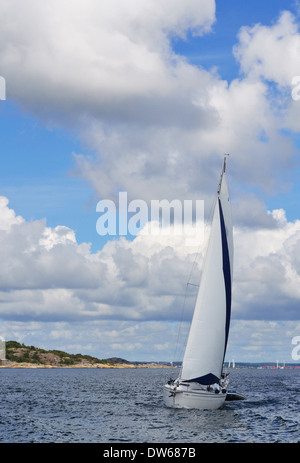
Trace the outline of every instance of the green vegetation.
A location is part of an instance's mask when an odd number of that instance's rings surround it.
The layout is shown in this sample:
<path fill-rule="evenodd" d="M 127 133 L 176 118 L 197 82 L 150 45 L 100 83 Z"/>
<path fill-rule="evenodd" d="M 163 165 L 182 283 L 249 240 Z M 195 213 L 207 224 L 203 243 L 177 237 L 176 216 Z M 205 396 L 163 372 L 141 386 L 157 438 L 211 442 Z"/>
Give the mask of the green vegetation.
<path fill-rule="evenodd" d="M 76 354 L 71 354 L 58 350 L 46 350 L 38 348 L 34 346 L 27 346 L 16 341 L 6 341 L 6 359 L 12 361 L 20 363 L 28 363 L 45 364 L 52 363 L 71 366 L 86 361 L 94 364 L 97 363 L 108 363 L 107 360 L 102 360 L 88 355 Z"/>
<path fill-rule="evenodd" d="M 22 344 L 15 341 L 6 341 L 6 359 L 9 360 L 20 363 L 28 362 L 33 363 L 42 363 L 38 352 L 46 352 L 41 349 L 36 348 L 33 346 L 26 346 Z"/>
<path fill-rule="evenodd" d="M 46 352 L 51 353 L 59 357 L 63 362 L 67 364 L 76 363 L 80 362 L 82 360 L 86 360 L 93 363 L 105 363 L 105 360 L 101 360 L 95 357 L 89 356 L 90 355 L 76 354 L 70 354 L 63 351 L 57 350 L 51 350 Z"/>

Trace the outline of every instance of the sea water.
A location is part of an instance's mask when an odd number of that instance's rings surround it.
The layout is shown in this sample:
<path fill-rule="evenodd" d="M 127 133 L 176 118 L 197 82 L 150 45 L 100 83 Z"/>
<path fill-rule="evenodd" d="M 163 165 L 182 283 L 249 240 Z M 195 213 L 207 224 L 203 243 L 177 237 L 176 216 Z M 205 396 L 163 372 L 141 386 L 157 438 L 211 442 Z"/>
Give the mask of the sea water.
<path fill-rule="evenodd" d="M 230 374 L 231 388 L 246 396 L 246 400 L 242 401 L 226 402 L 222 409 L 211 411 L 176 409 L 169 409 L 164 406 L 162 396 L 162 386 L 169 376 L 176 377 L 177 369 L 66 369 L 0 369 L 0 392 L 1 396 L 0 419 L 0 442 L 5 443 L 202 443 L 226 443 L 230 442 L 251 443 L 292 443 L 300 441 L 299 405 L 300 389 L 300 370 L 263 370 L 247 368 L 231 370 Z"/>

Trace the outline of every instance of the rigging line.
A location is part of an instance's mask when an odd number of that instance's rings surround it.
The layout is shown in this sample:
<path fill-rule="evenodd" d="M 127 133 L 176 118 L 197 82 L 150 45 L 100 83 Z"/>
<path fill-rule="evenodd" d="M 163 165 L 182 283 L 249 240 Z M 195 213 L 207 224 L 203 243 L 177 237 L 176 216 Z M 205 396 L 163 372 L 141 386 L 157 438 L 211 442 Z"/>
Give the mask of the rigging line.
<path fill-rule="evenodd" d="M 188 284 L 186 284 L 184 299 L 183 303 L 183 307 L 181 313 L 181 317 L 178 329 L 177 335 L 177 339 L 175 345 L 175 350 L 173 356 L 173 362 L 176 361 L 177 347 L 178 349 L 180 334 L 181 330 L 183 321 L 183 315 L 185 307 L 187 294 Z M 180 360 L 180 359 L 181 358 L 177 359 Z"/>
<path fill-rule="evenodd" d="M 199 251 L 200 249 L 201 243 L 199 243 L 193 263 L 191 268 L 185 288 L 185 291 L 183 305 L 181 312 L 181 317 L 179 325 L 177 334 L 177 338 L 175 346 L 175 349 L 173 357 L 173 361 L 176 361 L 176 357 L 177 351 L 179 344 L 179 340 L 181 333 L 183 321 L 183 317 L 185 310 L 187 296 L 188 286 L 190 285 L 194 286 L 198 286 L 191 283 L 190 282 L 191 277 L 194 271 L 194 268 L 199 255 Z M 181 354 L 179 355 L 182 355 L 184 347 L 181 348 Z M 187 336 L 186 337 L 184 345 L 186 344 Z"/>
<path fill-rule="evenodd" d="M 190 271 L 186 285 L 185 290 L 183 305 L 181 312 L 181 317 L 179 325 L 177 334 L 177 338 L 175 346 L 175 349 L 173 357 L 173 361 L 177 361 L 176 360 L 177 349 L 179 345 L 179 338 L 180 338 L 183 321 L 183 316 L 185 309 L 188 287 L 189 285 L 196 286 L 198 286 L 191 283 L 190 282 L 191 277 L 194 271 L 194 268 L 199 255 L 199 251 L 200 249 L 201 243 L 199 243 L 193 263 Z M 181 354 L 182 356 L 182 352 L 184 348 L 185 347 L 182 347 L 180 356 Z M 185 341 L 184 345 L 185 345 L 187 340 L 187 335 Z"/>

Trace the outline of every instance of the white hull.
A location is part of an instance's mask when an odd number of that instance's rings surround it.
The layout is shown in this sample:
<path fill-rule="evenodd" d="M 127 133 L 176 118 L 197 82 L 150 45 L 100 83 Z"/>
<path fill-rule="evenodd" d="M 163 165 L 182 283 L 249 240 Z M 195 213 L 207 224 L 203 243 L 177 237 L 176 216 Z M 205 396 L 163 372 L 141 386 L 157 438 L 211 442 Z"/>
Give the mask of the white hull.
<path fill-rule="evenodd" d="M 205 390 L 198 390 L 188 391 L 183 388 L 177 388 L 175 392 L 173 387 L 166 384 L 163 389 L 164 402 L 167 407 L 176 408 L 200 409 L 205 410 L 209 410 L 218 409 L 222 407 L 225 401 L 226 397 L 226 393 L 222 392 L 216 393 L 214 391 L 210 392 Z"/>

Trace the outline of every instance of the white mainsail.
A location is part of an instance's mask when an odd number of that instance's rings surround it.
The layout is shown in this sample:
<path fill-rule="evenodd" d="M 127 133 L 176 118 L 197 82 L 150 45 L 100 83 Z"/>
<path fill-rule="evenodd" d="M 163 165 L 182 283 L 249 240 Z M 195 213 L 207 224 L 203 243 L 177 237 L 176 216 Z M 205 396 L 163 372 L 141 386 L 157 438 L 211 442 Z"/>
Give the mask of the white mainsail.
<path fill-rule="evenodd" d="M 181 380 L 208 385 L 219 382 L 221 376 L 226 349 L 230 322 L 232 277 L 233 271 L 233 238 L 231 212 L 225 169 L 226 165 L 225 158 L 222 171 L 217 200 L 215 206 L 211 227 L 210 237 L 199 290 L 196 302 L 191 326 L 182 365 Z"/>

